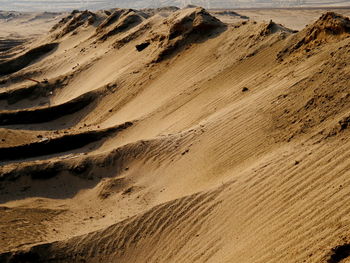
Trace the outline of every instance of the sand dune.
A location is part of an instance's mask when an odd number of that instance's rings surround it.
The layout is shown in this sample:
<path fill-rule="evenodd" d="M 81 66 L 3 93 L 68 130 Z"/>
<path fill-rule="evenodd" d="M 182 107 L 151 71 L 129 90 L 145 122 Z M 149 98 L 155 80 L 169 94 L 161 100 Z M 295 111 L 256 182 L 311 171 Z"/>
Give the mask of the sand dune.
<path fill-rule="evenodd" d="M 349 169 L 349 74 L 350 20 L 345 16 L 328 11 L 298 32 L 299 21 L 290 26 L 276 22 L 250 19 L 244 12 L 207 11 L 196 7 L 183 9 L 171 8 L 151 10 L 116 9 L 104 11 L 75 11 L 63 17 L 57 16 L 55 25 L 44 35 L 0 52 L 0 262 L 308 262 L 348 262 L 350 258 L 349 199 L 350 184 Z"/>

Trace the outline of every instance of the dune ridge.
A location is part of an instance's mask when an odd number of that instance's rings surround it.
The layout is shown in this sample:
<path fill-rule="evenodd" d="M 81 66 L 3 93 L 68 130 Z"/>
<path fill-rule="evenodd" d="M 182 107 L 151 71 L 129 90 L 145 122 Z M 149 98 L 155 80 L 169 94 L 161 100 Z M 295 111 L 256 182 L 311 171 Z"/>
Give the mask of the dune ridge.
<path fill-rule="evenodd" d="M 349 18 L 329 11 L 299 32 L 274 22 L 259 22 L 236 15 L 234 23 L 225 23 L 219 19 L 225 13 L 217 15 L 199 7 L 189 7 L 182 9 L 172 8 L 149 10 L 116 9 L 101 11 L 75 11 L 58 21 L 47 35 L 25 45 L 25 50 L 2 60 L 1 65 L 20 64 L 11 71 L 3 70 L 0 79 L 0 180 L 0 252 L 0 262 L 300 262 L 347 262 L 350 257 L 350 240 L 348 196 L 350 191 L 349 162 L 349 90 L 350 28 Z M 38 47 L 53 45 L 54 49 L 34 57 L 28 63 L 17 63 L 29 54 L 37 53 Z M 40 83 L 28 82 L 28 77 Z"/>

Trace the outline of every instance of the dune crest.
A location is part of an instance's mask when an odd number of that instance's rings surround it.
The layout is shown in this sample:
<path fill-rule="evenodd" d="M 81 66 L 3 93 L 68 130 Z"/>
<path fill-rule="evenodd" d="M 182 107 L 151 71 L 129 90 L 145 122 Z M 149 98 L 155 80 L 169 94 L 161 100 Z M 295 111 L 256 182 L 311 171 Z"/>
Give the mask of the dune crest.
<path fill-rule="evenodd" d="M 291 41 L 293 43 L 279 54 L 279 58 L 282 58 L 286 53 L 288 54 L 299 51 L 300 52 L 309 52 L 317 48 L 325 43 L 339 41 L 350 36 L 350 22 L 349 18 L 332 12 L 327 12 L 321 16 L 318 20 L 306 28 Z"/>

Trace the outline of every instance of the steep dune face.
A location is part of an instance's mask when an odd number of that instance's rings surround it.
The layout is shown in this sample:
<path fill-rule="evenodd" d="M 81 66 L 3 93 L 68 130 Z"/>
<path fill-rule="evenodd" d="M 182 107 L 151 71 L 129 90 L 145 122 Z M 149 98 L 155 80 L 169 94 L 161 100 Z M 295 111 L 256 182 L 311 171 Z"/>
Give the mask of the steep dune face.
<path fill-rule="evenodd" d="M 348 196 L 350 191 L 349 162 L 349 51 L 350 44 L 348 18 L 329 12 L 300 32 L 295 32 L 273 22 L 259 23 L 244 19 L 233 24 L 225 24 L 201 8 L 188 8 L 183 10 L 171 9 L 151 12 L 119 9 L 103 12 L 74 12 L 59 22 L 47 36 L 30 45 L 22 55 L 40 44 L 59 43 L 56 49 L 18 71 L 1 77 L 0 120 L 2 138 L 0 152 L 0 200 L 1 262 L 346 262 L 350 255 L 350 240 Z M 29 83 L 27 78 L 38 79 L 40 83 Z M 18 136 L 17 142 L 8 138 Z"/>
<path fill-rule="evenodd" d="M 311 25 L 307 27 L 291 41 L 292 43 L 291 45 L 281 52 L 280 57 L 282 57 L 283 53 L 291 53 L 299 51 L 303 51 L 308 52 L 313 51 L 325 43 L 331 42 L 335 42 L 340 41 L 350 36 L 350 22 L 349 18 L 329 12 L 320 17 L 320 19 Z"/>
<path fill-rule="evenodd" d="M 127 31 L 141 23 L 148 16 L 141 12 L 136 11 L 132 10 L 125 10 L 121 9 L 117 10 L 108 17 L 105 22 L 104 22 L 96 29 L 97 33 L 102 34 L 98 39 L 103 41 L 112 36 L 122 32 Z"/>
<path fill-rule="evenodd" d="M 53 27 L 50 31 L 54 31 L 58 30 L 58 33 L 54 35 L 56 39 L 60 38 L 72 32 L 78 28 L 83 26 L 87 26 L 91 25 L 95 22 L 96 16 L 97 15 L 93 13 L 88 11 L 81 12 L 77 11 L 73 11 L 69 16 L 63 18 L 55 25 Z"/>
<path fill-rule="evenodd" d="M 178 13 L 170 17 L 164 22 L 168 28 L 166 36 L 156 36 L 156 39 L 162 41 L 162 38 L 166 40 L 160 45 L 162 49 L 156 59 L 156 63 L 162 60 L 166 57 L 170 55 L 178 48 L 184 45 L 190 39 L 195 35 L 197 35 L 197 38 L 206 37 L 206 34 L 210 34 L 216 29 L 224 27 L 224 25 L 217 19 L 208 14 L 204 9 L 197 9 L 194 11 L 189 8 L 188 12 Z"/>

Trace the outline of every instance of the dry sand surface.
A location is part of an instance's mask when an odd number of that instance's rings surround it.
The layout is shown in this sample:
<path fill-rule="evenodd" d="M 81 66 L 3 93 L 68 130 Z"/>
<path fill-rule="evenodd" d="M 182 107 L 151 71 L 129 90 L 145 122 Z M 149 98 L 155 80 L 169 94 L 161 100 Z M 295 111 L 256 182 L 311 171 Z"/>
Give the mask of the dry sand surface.
<path fill-rule="evenodd" d="M 303 8 L 267 9 L 269 8 L 261 9 L 256 9 L 252 8 L 250 9 L 245 9 L 231 10 L 229 11 L 234 11 L 240 15 L 248 17 L 252 20 L 260 22 L 268 22 L 271 20 L 276 23 L 282 24 L 292 29 L 297 30 L 302 30 L 306 25 L 311 24 L 317 20 L 323 13 L 328 12 L 334 12 L 349 17 L 350 15 L 350 8 L 326 8 L 322 9 L 318 8 Z M 228 10 L 213 10 L 213 13 L 220 13 L 224 12 L 225 16 L 218 16 L 221 20 L 227 23 L 232 23 L 236 17 L 228 14 L 227 13 Z"/>
<path fill-rule="evenodd" d="M 31 38 L 0 53 L 0 262 L 238 262 L 242 263 L 289 262 L 318 262 L 339 263 L 350 262 L 350 107 L 350 21 L 347 17 L 323 10 L 266 10 L 214 11 L 208 12 L 201 8 L 142 10 L 118 9 L 94 12 L 74 12 L 63 16 L 56 14 L 48 19 L 38 18 L 35 23 L 46 33 L 34 38 L 20 24 L 22 17 L 1 25 L 12 27 L 17 24 L 17 38 Z M 349 14 L 349 10 L 338 9 L 338 13 Z"/>

